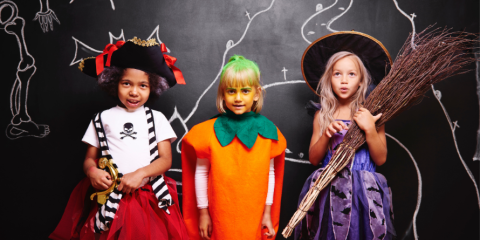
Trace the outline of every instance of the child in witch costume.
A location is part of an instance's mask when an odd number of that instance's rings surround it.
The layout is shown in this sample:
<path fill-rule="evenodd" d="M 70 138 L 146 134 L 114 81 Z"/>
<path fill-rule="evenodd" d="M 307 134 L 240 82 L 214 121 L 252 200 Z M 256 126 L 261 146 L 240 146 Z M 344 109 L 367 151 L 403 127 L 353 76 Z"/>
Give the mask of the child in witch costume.
<path fill-rule="evenodd" d="M 183 207 L 184 217 L 190 239 L 217 239 L 226 240 L 274 238 L 278 229 L 281 194 L 283 182 L 284 161 L 286 141 L 282 134 L 270 120 L 259 114 L 263 104 L 263 96 L 258 66 L 253 61 L 234 55 L 223 68 L 217 95 L 217 109 L 221 114 L 192 128 L 184 138 L 182 144 L 182 167 Z"/>
<path fill-rule="evenodd" d="M 145 41 L 135 38 L 126 42 L 122 41 L 106 46 L 104 52 L 95 58 L 89 58 L 82 61 L 78 67 L 86 74 L 96 78 L 100 87 L 120 100 L 118 105 L 102 112 L 95 114 L 82 140 L 88 147 L 84 163 L 84 171 L 87 176 L 73 191 L 61 221 L 49 238 L 58 239 L 188 239 L 186 229 L 179 209 L 175 181 L 163 175 L 171 167 L 171 143 L 177 138 L 168 121 L 163 114 L 144 106 L 147 101 L 151 101 L 176 83 L 185 84 L 180 70 L 174 66 L 175 58 L 163 54 L 166 50 L 164 44 L 160 45 L 153 39 Z M 96 194 L 98 204 L 90 200 Z M 106 196 L 104 190 L 110 193 Z M 93 196 L 94 190 L 98 191 Z"/>
<path fill-rule="evenodd" d="M 374 116 L 362 106 L 370 91 L 383 79 L 390 69 L 391 61 L 389 53 L 379 41 L 368 35 L 352 31 L 328 34 L 312 43 L 304 53 L 302 61 L 302 71 L 307 84 L 319 97 L 320 103 L 311 103 L 309 107 L 315 110 L 312 135 L 309 152 L 309 160 L 314 165 L 320 164 L 321 168 L 312 173 L 306 181 L 299 198 L 301 202 L 308 190 L 312 187 L 335 152 L 337 145 L 342 142 L 351 122 L 355 121 L 366 136 L 366 143 L 356 151 L 352 163 L 335 177 L 328 187 L 321 191 L 319 196 L 307 213 L 306 218 L 295 227 L 295 239 L 326 239 L 330 240 L 391 239 L 395 236 L 391 193 L 384 176 L 375 172 L 376 167 L 385 163 L 387 154 L 385 131 L 384 126 L 376 130 L 375 123 L 382 114 Z"/>

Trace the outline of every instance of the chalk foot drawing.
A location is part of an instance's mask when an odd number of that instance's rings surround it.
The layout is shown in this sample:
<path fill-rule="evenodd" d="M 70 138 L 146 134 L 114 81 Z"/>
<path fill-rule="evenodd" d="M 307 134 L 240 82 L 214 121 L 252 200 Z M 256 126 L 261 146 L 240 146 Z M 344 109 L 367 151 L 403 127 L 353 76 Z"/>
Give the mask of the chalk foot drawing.
<path fill-rule="evenodd" d="M 35 74 L 36 70 L 34 59 L 28 52 L 24 37 L 24 29 L 25 23 L 24 19 L 18 16 L 18 7 L 11 1 L 2 1 L 0 4 L 0 19 L 8 19 L 5 21 L 0 21 L 0 25 L 4 26 L 5 33 L 16 36 L 20 54 L 20 61 L 17 68 L 16 78 L 13 85 L 10 98 L 10 107 L 13 117 L 10 124 L 7 126 L 6 135 L 9 139 L 15 139 L 29 136 L 42 138 L 50 133 L 49 126 L 41 124 L 40 125 L 33 122 L 27 111 L 28 88 L 31 77 Z M 11 15 L 7 18 L 2 17 L 2 9 L 11 8 Z"/>
<path fill-rule="evenodd" d="M 48 32 L 50 26 L 50 30 L 53 31 L 53 20 L 54 20 L 59 24 L 61 23 L 60 22 L 53 10 L 52 11 L 49 7 L 49 1 L 47 0 L 40 0 L 40 11 L 38 12 L 33 20 L 36 21 L 38 20 L 43 32 Z M 43 1 L 45 1 L 46 9 L 44 12 L 43 8 L 44 4 Z"/>

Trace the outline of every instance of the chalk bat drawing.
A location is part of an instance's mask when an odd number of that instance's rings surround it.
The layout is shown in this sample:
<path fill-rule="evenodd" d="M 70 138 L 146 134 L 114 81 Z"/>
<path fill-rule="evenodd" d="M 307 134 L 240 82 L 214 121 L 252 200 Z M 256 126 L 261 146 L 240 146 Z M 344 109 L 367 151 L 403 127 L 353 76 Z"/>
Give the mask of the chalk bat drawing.
<path fill-rule="evenodd" d="M 111 4 L 112 10 L 115 10 L 115 6 L 113 0 L 110 0 Z M 74 2 L 74 0 L 72 0 L 68 3 L 70 4 Z"/>
<path fill-rule="evenodd" d="M 83 60 L 83 58 L 77 59 L 78 52 L 79 48 L 78 44 L 82 45 L 80 49 L 87 49 L 92 52 L 98 53 L 98 54 L 102 53 L 102 50 L 98 50 L 94 48 L 93 48 L 79 40 L 73 36 L 72 37 L 73 41 L 74 39 L 75 45 L 75 52 L 74 57 L 70 64 L 70 66 L 77 64 Z M 122 28 L 119 36 L 117 37 L 110 32 L 109 33 L 109 39 L 112 44 L 116 41 L 121 40 L 125 41 L 124 32 Z M 152 32 L 146 39 L 150 39 L 153 37 L 155 37 L 158 43 L 161 44 L 162 42 L 159 37 L 159 27 L 157 24 L 157 26 Z M 167 52 L 170 52 L 170 49 L 167 48 Z"/>
<path fill-rule="evenodd" d="M 61 23 L 55 14 L 54 11 L 49 8 L 49 1 L 47 0 L 40 0 L 40 11 L 36 13 L 36 15 L 33 21 L 38 21 L 44 33 L 49 31 L 49 26 L 51 31 L 53 31 L 53 20 L 54 20 L 59 24 Z M 45 5 L 46 6 L 46 10 L 44 12 L 43 6 Z"/>
<path fill-rule="evenodd" d="M 10 96 L 10 107 L 12 115 L 13 116 L 10 123 L 6 129 L 6 136 L 11 140 L 29 136 L 32 137 L 42 138 L 49 134 L 50 130 L 48 125 L 41 124 L 37 124 L 33 121 L 28 113 L 27 108 L 28 91 L 30 80 L 36 71 L 35 60 L 32 55 L 28 52 L 24 36 L 24 31 L 25 21 L 22 17 L 18 16 L 18 8 L 14 2 L 6 0 L 0 2 L 0 29 L 4 29 L 7 34 L 14 35 L 16 38 L 20 54 L 20 61 L 17 68 L 16 78 L 13 85 Z M 11 15 L 7 18 L 1 15 L 3 14 L 7 8 L 10 8 Z M 7 19 L 3 22 L 1 19 Z"/>

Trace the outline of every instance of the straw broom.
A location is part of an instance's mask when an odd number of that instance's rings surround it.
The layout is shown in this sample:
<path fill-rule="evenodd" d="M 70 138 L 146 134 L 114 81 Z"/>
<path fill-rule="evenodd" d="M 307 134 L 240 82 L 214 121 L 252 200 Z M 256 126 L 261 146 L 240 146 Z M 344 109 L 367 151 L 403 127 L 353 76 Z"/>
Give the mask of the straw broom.
<path fill-rule="evenodd" d="M 363 106 L 373 114 L 384 113 L 376 123 L 377 129 L 391 119 L 409 107 L 419 102 L 431 85 L 452 76 L 465 73 L 469 71 L 466 67 L 475 60 L 473 52 L 478 41 L 478 35 L 464 32 L 451 32 L 447 29 L 436 29 L 429 32 L 430 26 L 423 31 L 416 35 L 412 45 L 409 37 L 400 51 L 389 73 L 370 94 Z M 321 190 L 325 188 L 333 179 L 350 161 L 354 156 L 357 149 L 366 142 L 365 133 L 353 122 L 343 140 L 315 184 L 307 193 L 287 226 L 282 233 L 285 238 L 289 237 L 293 230 L 304 217 L 315 201 Z"/>

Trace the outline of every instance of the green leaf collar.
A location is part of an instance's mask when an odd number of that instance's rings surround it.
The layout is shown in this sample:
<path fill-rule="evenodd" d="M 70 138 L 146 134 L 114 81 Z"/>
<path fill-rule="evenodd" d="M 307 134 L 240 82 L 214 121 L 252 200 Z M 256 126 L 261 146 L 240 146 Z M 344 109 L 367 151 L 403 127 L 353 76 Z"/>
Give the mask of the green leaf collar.
<path fill-rule="evenodd" d="M 250 149 L 252 148 L 256 141 L 258 134 L 259 134 L 265 138 L 276 140 L 278 141 L 277 128 L 271 121 L 264 116 L 251 111 L 238 116 L 230 110 L 226 110 L 226 113 L 217 115 L 217 119 L 214 124 L 214 129 L 216 136 L 222 147 L 224 147 L 231 143 L 235 136 L 237 136 L 241 142 Z"/>

